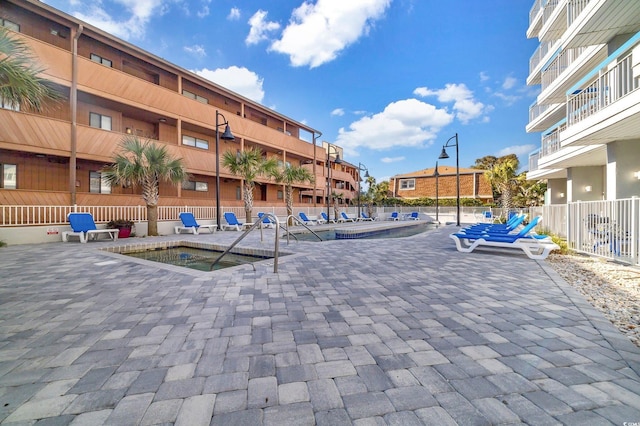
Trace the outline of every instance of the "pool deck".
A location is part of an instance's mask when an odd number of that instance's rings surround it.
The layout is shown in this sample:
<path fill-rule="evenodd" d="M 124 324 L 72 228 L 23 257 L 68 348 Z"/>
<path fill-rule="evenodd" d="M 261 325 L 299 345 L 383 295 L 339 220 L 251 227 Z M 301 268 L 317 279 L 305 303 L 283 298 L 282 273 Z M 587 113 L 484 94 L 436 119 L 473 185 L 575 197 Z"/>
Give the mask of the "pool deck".
<path fill-rule="evenodd" d="M 154 262 L 136 261 L 100 249 L 128 244 L 183 240 L 228 245 L 241 233 L 230 231 L 199 235 L 179 235 L 111 241 L 76 242 L 10 246 L 0 249 L 0 424 L 94 425 L 101 424 L 251 425 L 512 424 L 618 424 L 640 422 L 640 351 L 543 261 L 533 261 L 519 251 L 479 250 L 471 254 L 458 253 L 448 235 L 458 228 L 445 225 L 433 231 L 407 238 L 313 242 L 280 241 L 280 250 L 294 254 L 281 258 L 277 275 L 270 260 L 211 273 L 159 267 Z M 274 230 L 253 231 L 239 246 L 249 249 L 274 249 Z"/>

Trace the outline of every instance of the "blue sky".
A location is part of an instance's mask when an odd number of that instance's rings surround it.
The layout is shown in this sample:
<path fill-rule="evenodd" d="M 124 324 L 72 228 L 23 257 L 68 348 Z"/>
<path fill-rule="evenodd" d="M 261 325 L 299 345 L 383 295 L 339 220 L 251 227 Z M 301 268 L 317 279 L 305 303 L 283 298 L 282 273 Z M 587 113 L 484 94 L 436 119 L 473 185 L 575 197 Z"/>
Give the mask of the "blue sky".
<path fill-rule="evenodd" d="M 455 134 L 459 134 L 460 167 L 469 167 L 481 156 L 518 154 L 522 170 L 526 169 L 528 153 L 538 147 L 541 135 L 525 133 L 529 108 L 539 88 L 526 85 L 529 59 L 537 46 L 537 41 L 526 38 L 531 0 L 438 0 L 279 0 L 275 1 L 231 0 L 44 0 L 50 5 L 100 28 L 171 62 L 196 73 L 322 132 L 321 139 L 343 147 L 346 160 L 357 165 L 361 162 L 378 182 L 395 175 L 433 167 L 444 143 Z M 449 160 L 440 160 L 440 164 L 455 165 L 454 148 L 449 148 Z"/>

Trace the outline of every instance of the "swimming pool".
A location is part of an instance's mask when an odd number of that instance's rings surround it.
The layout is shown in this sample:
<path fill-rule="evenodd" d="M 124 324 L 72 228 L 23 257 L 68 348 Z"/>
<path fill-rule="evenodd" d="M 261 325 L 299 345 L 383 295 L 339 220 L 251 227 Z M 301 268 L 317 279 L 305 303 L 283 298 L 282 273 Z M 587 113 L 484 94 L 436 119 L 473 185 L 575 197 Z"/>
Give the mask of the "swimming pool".
<path fill-rule="evenodd" d="M 141 244 L 104 248 L 105 251 L 137 259 L 155 262 L 167 265 L 182 267 L 195 270 L 209 272 L 212 264 L 227 248 L 216 244 L 185 241 L 175 241 L 155 244 Z M 275 254 L 270 250 L 258 249 L 236 248 L 233 252 L 228 253 L 215 265 L 213 270 L 223 269 L 273 259 Z M 279 257 L 290 254 L 280 251 Z"/>
<path fill-rule="evenodd" d="M 402 225 L 394 224 L 385 226 L 381 224 L 378 226 L 365 226 L 333 229 L 314 231 L 323 241 L 353 239 L 372 239 L 401 238 L 416 235 L 431 230 L 435 229 L 438 225 L 429 223 L 423 224 Z M 298 241 L 305 241 L 320 242 L 316 236 L 309 232 L 301 232 L 293 234 Z"/>

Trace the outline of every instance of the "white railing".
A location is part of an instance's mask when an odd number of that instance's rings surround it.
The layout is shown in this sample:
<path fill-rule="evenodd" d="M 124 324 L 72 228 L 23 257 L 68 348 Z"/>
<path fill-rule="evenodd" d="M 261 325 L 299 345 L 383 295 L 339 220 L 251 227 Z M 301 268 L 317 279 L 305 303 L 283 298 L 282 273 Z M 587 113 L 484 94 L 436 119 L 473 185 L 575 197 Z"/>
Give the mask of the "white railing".
<path fill-rule="evenodd" d="M 543 7 L 543 0 L 535 0 L 535 1 L 529 13 L 529 25 L 530 27 L 533 23 L 539 12 Z"/>
<path fill-rule="evenodd" d="M 632 59 L 632 55 L 630 54 L 620 60 L 613 68 L 609 69 L 607 65 L 603 66 L 600 71 L 598 76 L 587 85 L 568 96 L 567 109 L 567 120 L 569 126 L 577 123 L 595 114 L 604 108 L 614 103 L 623 97 L 639 88 L 633 77 Z"/>
<path fill-rule="evenodd" d="M 529 154 L 528 162 L 529 166 L 529 167 L 528 171 L 531 172 L 535 171 L 539 169 L 538 163 L 540 155 L 540 150 L 538 150 L 534 152 Z"/>
<path fill-rule="evenodd" d="M 543 91 L 559 78 L 562 73 L 585 51 L 587 47 L 580 47 L 576 48 L 572 48 L 564 50 L 556 57 L 553 60 L 542 72 L 541 78 L 542 82 L 541 89 Z"/>
<path fill-rule="evenodd" d="M 533 73 L 542 60 L 547 54 L 555 45 L 558 40 L 549 41 L 541 42 L 537 49 L 533 53 L 529 61 L 529 74 Z"/>
<path fill-rule="evenodd" d="M 567 24 L 569 28 L 572 24 L 582 12 L 586 7 L 589 4 L 590 0 L 571 0 L 567 5 Z"/>
<path fill-rule="evenodd" d="M 553 205 L 531 208 L 531 215 L 539 214 L 543 216 L 543 227 L 562 237 L 566 238 L 569 248 L 578 252 L 636 265 L 640 265 L 639 260 L 640 225 L 638 216 L 640 212 L 640 198 L 633 198 L 608 201 L 576 202 L 565 205 Z"/>
<path fill-rule="evenodd" d="M 561 149 L 561 144 L 559 134 L 566 129 L 566 122 L 564 122 L 551 132 L 542 136 L 542 144 L 540 153 L 540 157 L 547 156 L 556 152 Z"/>

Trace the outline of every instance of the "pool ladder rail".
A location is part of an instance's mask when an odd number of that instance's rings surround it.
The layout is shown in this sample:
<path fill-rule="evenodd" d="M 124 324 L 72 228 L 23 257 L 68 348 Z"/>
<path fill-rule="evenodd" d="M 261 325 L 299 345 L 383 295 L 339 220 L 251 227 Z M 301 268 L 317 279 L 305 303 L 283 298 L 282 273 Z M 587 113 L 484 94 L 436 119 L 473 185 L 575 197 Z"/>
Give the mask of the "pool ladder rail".
<path fill-rule="evenodd" d="M 274 215 L 270 213 L 266 213 L 241 234 L 218 258 L 214 260 L 210 267 L 210 271 L 214 270 L 215 265 L 219 263 L 222 258 L 228 253 L 247 235 L 254 229 L 259 226 L 262 232 L 263 221 L 265 217 L 269 218 L 275 226 L 274 260 L 274 273 L 278 273 L 279 245 L 279 230 L 282 226 L 278 218 Z M 304 227 L 316 236 L 322 242 L 322 238 L 312 230 L 298 218 L 290 214 L 286 219 L 286 223 L 288 223 L 290 218 Z M 289 243 L 289 235 L 292 235 L 287 226 L 285 228 L 287 235 L 287 243 Z"/>

